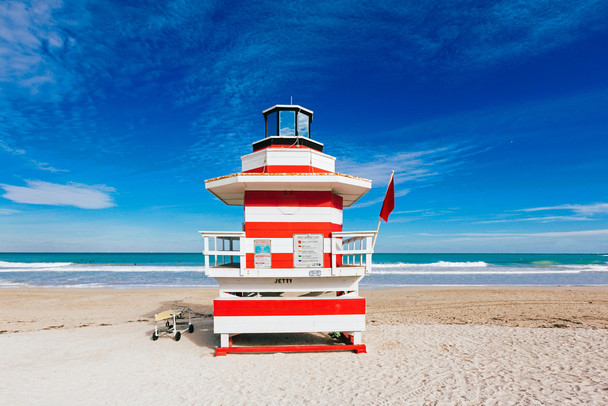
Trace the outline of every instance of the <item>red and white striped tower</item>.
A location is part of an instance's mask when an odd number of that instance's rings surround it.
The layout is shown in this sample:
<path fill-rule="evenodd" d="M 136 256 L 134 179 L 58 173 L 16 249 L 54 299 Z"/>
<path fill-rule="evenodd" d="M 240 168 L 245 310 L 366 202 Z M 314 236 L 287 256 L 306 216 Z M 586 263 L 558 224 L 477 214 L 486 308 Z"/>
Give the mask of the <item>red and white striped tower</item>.
<path fill-rule="evenodd" d="M 244 205 L 244 221 L 242 232 L 199 232 L 204 236 L 205 274 L 216 279 L 220 286 L 220 295 L 214 302 L 214 331 L 221 337 L 221 345 L 216 352 L 217 356 L 232 352 L 327 350 L 346 349 L 364 353 L 365 347 L 361 342 L 361 333 L 365 328 L 365 299 L 358 296 L 358 285 L 363 276 L 371 271 L 372 240 L 375 232 L 343 232 L 343 207 L 351 205 L 371 188 L 371 180 L 335 173 L 335 158 L 322 152 L 324 145 L 311 139 L 309 130 L 314 112 L 297 105 L 277 105 L 263 112 L 266 125 L 265 138 L 253 143 L 253 153 L 242 156 L 242 172 L 207 180 L 205 187 L 227 205 Z M 287 332 L 342 332 L 352 343 L 343 346 L 285 347 L 232 347 L 229 337 L 244 333 L 282 333 Z"/>

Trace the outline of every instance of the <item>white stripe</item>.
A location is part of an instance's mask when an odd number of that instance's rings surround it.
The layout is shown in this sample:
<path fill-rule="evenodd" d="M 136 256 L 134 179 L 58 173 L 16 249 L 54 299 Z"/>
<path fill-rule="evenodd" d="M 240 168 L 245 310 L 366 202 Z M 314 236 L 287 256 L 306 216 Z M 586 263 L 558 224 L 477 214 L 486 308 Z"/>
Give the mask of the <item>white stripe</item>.
<path fill-rule="evenodd" d="M 271 253 L 293 253 L 294 251 L 293 238 L 270 238 L 271 242 Z M 269 240 L 262 238 L 246 238 L 245 253 L 254 253 L 254 240 Z M 325 253 L 330 253 L 330 248 L 331 242 L 330 238 L 324 238 L 324 247 L 323 249 Z"/>
<path fill-rule="evenodd" d="M 269 148 L 242 157 L 242 170 L 243 172 L 265 166 L 283 165 L 290 166 L 310 166 L 331 172 L 335 172 L 335 158 L 331 156 L 314 150 L 306 149 Z"/>
<path fill-rule="evenodd" d="M 231 334 L 246 333 L 273 333 L 296 332 L 324 332 L 341 331 L 346 332 L 365 331 L 365 315 L 315 315 L 311 316 L 214 316 L 214 331 L 216 334 L 227 333 Z"/>
<path fill-rule="evenodd" d="M 287 206 L 269 207 L 255 207 L 245 206 L 245 222 L 296 222 L 300 223 L 323 222 L 328 222 L 341 225 L 343 220 L 342 210 L 331 207 L 291 207 Z"/>
<path fill-rule="evenodd" d="M 331 273 L 329 268 L 326 273 L 325 268 L 307 269 L 309 268 L 283 269 L 279 270 L 273 269 L 247 269 L 248 276 L 239 278 L 238 269 L 229 269 L 234 273 L 231 275 L 224 273 L 223 275 L 215 274 L 210 275 L 220 284 L 220 290 L 227 292 L 308 292 L 331 291 L 341 291 L 358 290 L 358 283 L 363 277 L 364 267 L 341 268 L 348 272 L 352 272 L 352 269 L 359 269 L 359 274 L 351 273 L 348 276 L 345 274 L 339 277 L 327 277 L 327 273 Z M 311 277 L 307 273 L 316 270 L 320 270 L 325 273 L 326 277 Z M 276 278 L 290 278 L 292 283 L 277 283 Z M 213 268 L 211 272 L 222 272 L 220 268 Z"/>

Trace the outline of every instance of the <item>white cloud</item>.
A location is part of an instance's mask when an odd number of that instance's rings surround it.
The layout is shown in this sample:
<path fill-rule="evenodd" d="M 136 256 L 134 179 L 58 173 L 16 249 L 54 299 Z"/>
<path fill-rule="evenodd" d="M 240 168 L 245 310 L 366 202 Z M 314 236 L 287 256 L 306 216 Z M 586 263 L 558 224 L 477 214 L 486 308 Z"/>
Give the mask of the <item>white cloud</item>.
<path fill-rule="evenodd" d="M 491 224 L 504 223 L 527 222 L 534 222 L 545 223 L 556 222 L 579 221 L 595 221 L 601 219 L 597 215 L 608 214 L 608 203 L 596 203 L 587 205 L 577 204 L 567 204 L 552 206 L 530 208 L 515 210 L 517 214 L 511 213 L 499 215 L 497 219 L 455 219 L 450 221 L 471 221 L 477 224 Z M 514 217 L 522 212 L 528 213 L 533 212 L 541 212 L 543 211 L 568 211 L 573 212 L 562 215 L 555 214 L 543 216 L 531 217 Z"/>
<path fill-rule="evenodd" d="M 589 215 L 604 214 L 608 214 L 608 203 L 596 203 L 592 204 L 585 205 L 577 204 L 567 204 L 555 206 L 540 207 L 534 208 L 522 209 L 518 211 L 526 212 L 546 211 L 555 210 L 569 210 L 580 215 Z"/>
<path fill-rule="evenodd" d="M 8 145 L 4 142 L 1 139 L 0 141 L 0 148 L 9 153 L 16 155 L 21 155 L 25 154 L 25 150 L 21 149 L 14 148 Z"/>
<path fill-rule="evenodd" d="M 388 154 L 377 153 L 363 157 L 366 161 L 357 160 L 347 157 L 340 159 L 337 163 L 339 167 L 338 172 L 350 174 L 373 180 L 374 187 L 386 187 L 390 176 L 391 170 L 395 171 L 395 184 L 406 182 L 423 182 L 453 172 L 463 164 L 463 159 L 472 153 L 471 148 L 454 145 L 448 145 L 438 148 L 414 151 L 399 151 Z"/>
<path fill-rule="evenodd" d="M 56 172 L 68 172 L 68 170 L 64 169 L 58 169 L 53 167 L 47 163 L 43 162 L 39 162 L 35 160 L 30 160 L 30 162 L 34 164 L 38 169 L 55 173 Z"/>
<path fill-rule="evenodd" d="M 0 208 L 0 215 L 11 215 L 19 212 L 18 210 L 2 208 Z"/>
<path fill-rule="evenodd" d="M 67 32 L 61 29 L 53 17 L 53 12 L 63 6 L 61 1 L 34 1 L 27 4 L 20 2 L 5 2 L 0 5 L 0 41 L 4 43 L 0 53 L 0 82 L 9 83 L 25 90 L 31 95 L 43 94 L 48 97 L 55 98 L 58 94 L 66 92 L 71 88 L 71 82 L 70 71 L 61 65 L 61 58 L 56 55 L 66 51 L 63 35 Z"/>
<path fill-rule="evenodd" d="M 57 184 L 41 181 L 27 181 L 28 187 L 0 184 L 0 185 L 6 192 L 3 197 L 17 203 L 48 205 L 59 206 L 70 206 L 87 209 L 101 209 L 116 206 L 111 195 L 116 189 L 102 185 L 95 185 L 91 186 L 77 183 L 70 183 L 66 185 Z"/>
<path fill-rule="evenodd" d="M 420 236 L 437 237 L 457 237 L 476 238 L 519 238 L 542 237 L 554 238 L 565 237 L 601 236 L 605 235 L 608 236 L 608 229 L 599 229 L 595 230 L 584 230 L 574 231 L 554 232 L 532 233 L 459 233 L 449 234 L 419 233 Z"/>
<path fill-rule="evenodd" d="M 573 216 L 543 216 L 541 217 L 519 218 L 509 219 L 491 220 L 479 221 L 475 223 L 480 224 L 505 223 L 518 222 L 539 222 L 544 223 L 560 221 L 588 221 L 593 220 L 587 217 Z"/>
<path fill-rule="evenodd" d="M 382 203 L 384 200 L 385 196 L 383 194 L 383 196 L 361 203 L 357 202 L 354 206 L 351 207 L 355 208 L 362 208 L 371 206 Z M 407 195 L 410 191 L 409 189 L 399 191 L 395 192 L 395 198 L 400 197 Z M 381 205 L 378 206 L 381 207 Z"/>

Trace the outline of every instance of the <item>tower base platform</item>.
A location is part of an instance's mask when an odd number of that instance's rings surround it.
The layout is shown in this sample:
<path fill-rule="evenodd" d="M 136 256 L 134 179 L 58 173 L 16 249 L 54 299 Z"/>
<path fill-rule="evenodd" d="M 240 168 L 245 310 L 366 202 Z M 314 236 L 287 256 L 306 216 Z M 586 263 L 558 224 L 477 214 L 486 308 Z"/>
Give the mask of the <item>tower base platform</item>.
<path fill-rule="evenodd" d="M 216 347 L 215 356 L 225 356 L 229 353 L 264 353 L 307 352 L 345 351 L 352 351 L 358 354 L 367 352 L 365 344 L 353 344 L 354 340 L 352 335 L 341 333 L 340 339 L 345 343 L 341 344 L 322 345 L 318 344 L 312 345 L 297 345 L 275 346 L 233 346 L 231 337 L 227 346 Z"/>
<path fill-rule="evenodd" d="M 341 296 L 330 298 L 314 298 L 308 297 L 286 298 L 251 297 L 221 297 L 214 300 L 214 332 L 220 335 L 220 345 L 215 352 L 219 356 L 231 353 L 292 352 L 335 351 L 354 351 L 358 353 L 366 352 L 366 348 L 361 339 L 362 333 L 365 329 L 365 299 L 357 296 Z M 327 333 L 329 332 L 341 332 L 339 337 L 343 343 L 326 343 L 298 345 L 263 346 L 258 345 L 248 346 L 232 346 L 232 337 L 241 334 L 288 333 Z"/>

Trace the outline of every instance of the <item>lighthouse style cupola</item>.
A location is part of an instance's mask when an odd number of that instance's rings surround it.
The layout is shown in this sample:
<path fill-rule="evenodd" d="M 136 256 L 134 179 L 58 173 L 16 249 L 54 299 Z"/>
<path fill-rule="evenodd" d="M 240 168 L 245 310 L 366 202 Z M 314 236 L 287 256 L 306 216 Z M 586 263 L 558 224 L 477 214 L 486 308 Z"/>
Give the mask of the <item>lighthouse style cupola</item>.
<path fill-rule="evenodd" d="M 365 328 L 365 299 L 358 295 L 359 280 L 371 272 L 372 241 L 375 231 L 343 232 L 343 208 L 352 205 L 371 188 L 372 181 L 335 172 L 335 158 L 323 153 L 323 145 L 311 138 L 312 111 L 297 105 L 276 105 L 264 111 L 265 137 L 252 143 L 253 152 L 242 157 L 242 172 L 207 180 L 206 188 L 227 205 L 244 205 L 243 230 L 238 232 L 200 232 L 204 239 L 205 273 L 220 284 L 220 295 L 214 302 L 214 332 L 220 335 L 221 345 L 215 353 L 269 351 L 268 347 L 232 347 L 230 336 L 246 333 L 341 332 L 351 341 L 346 345 L 315 346 L 314 351 L 343 349 L 364 352 L 366 347 L 361 343 L 361 333 Z M 280 347 L 282 351 L 299 351 L 304 347 Z"/>

